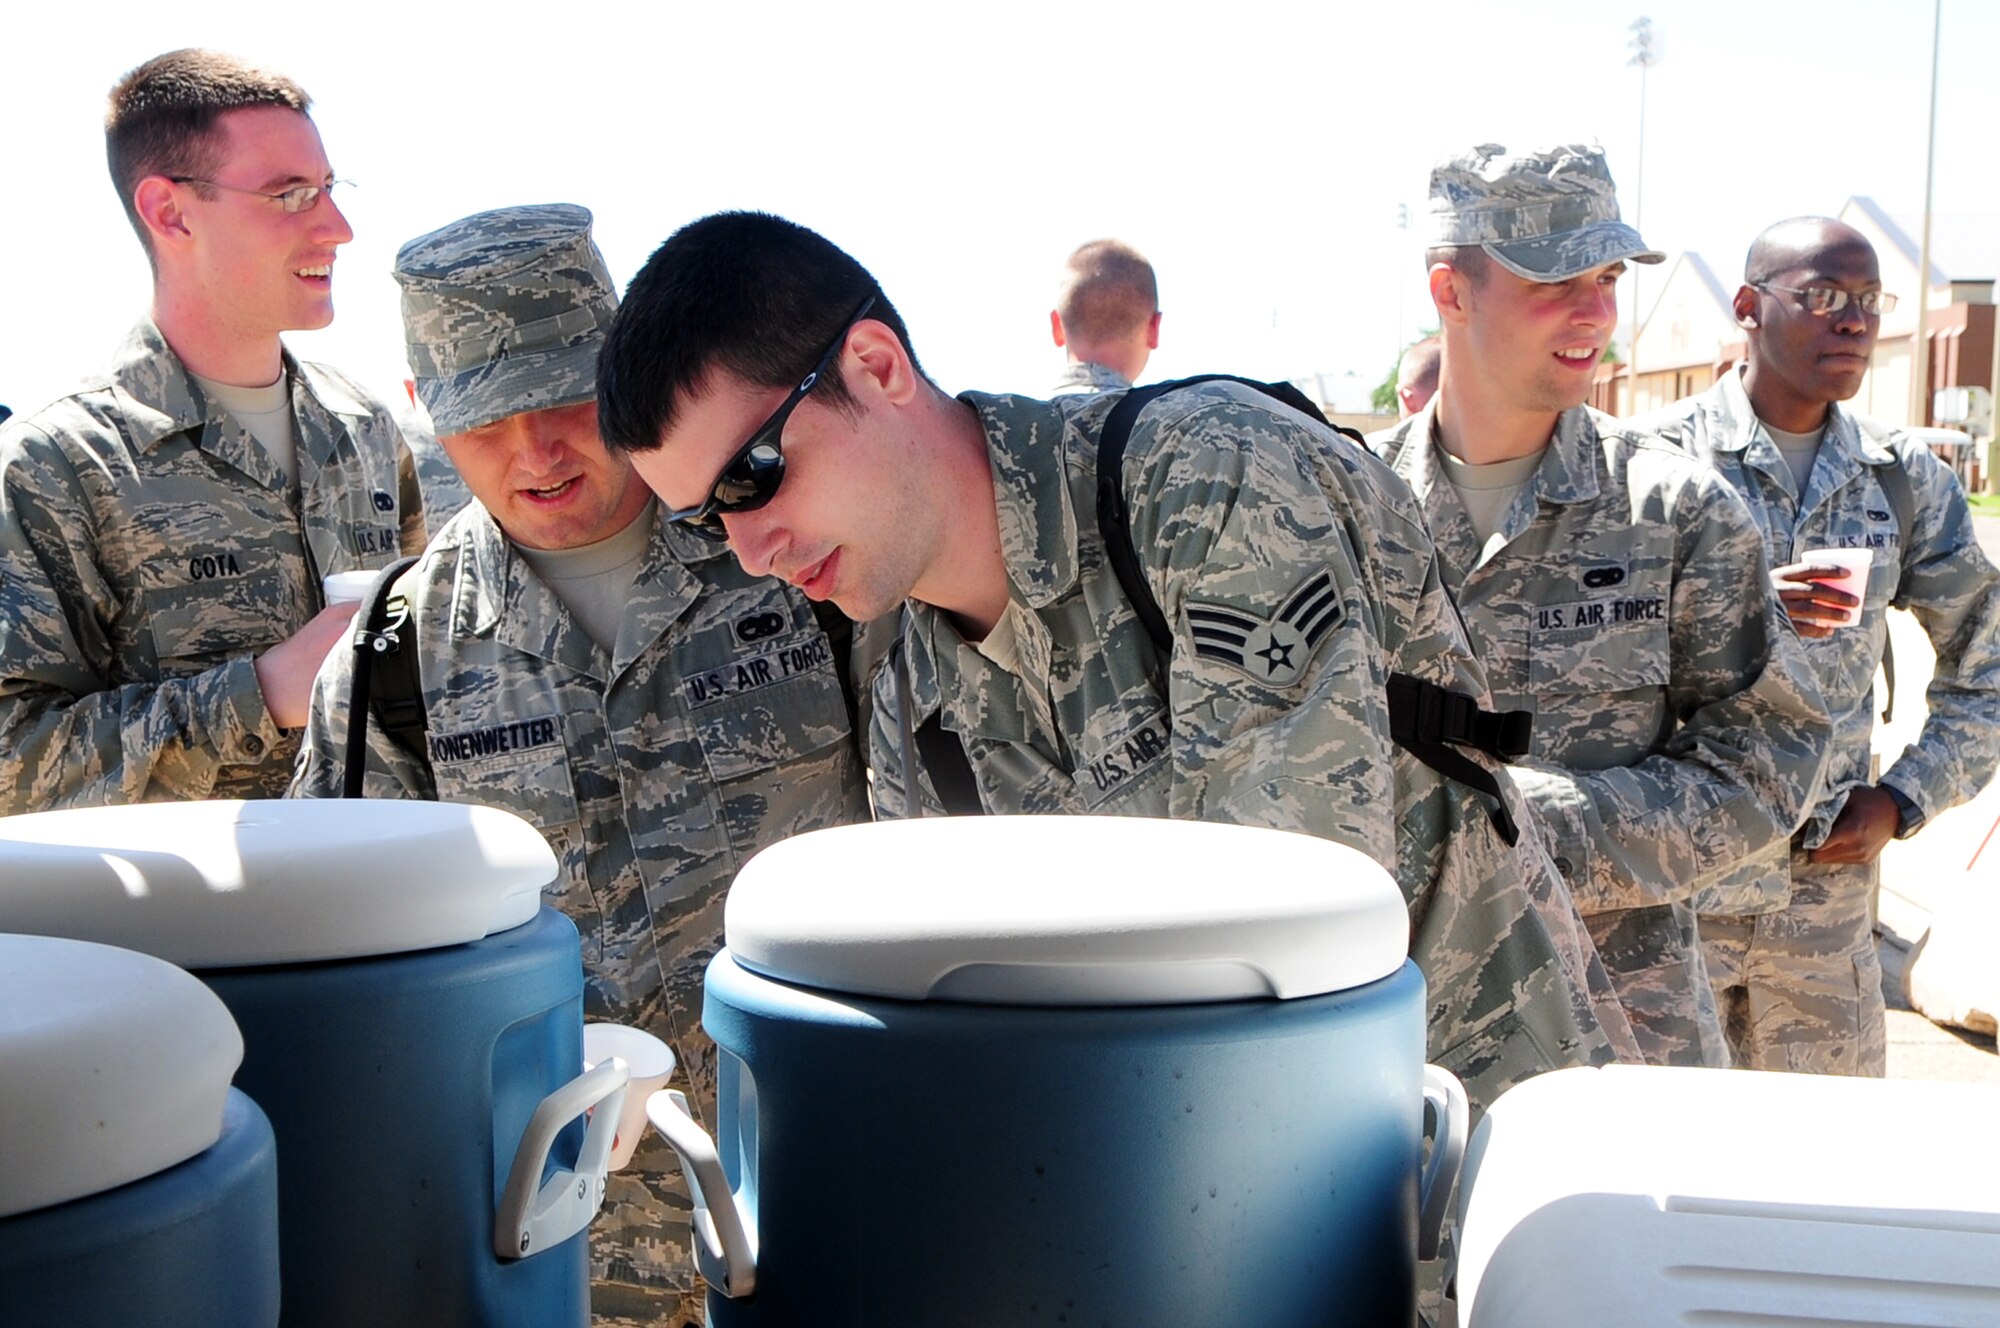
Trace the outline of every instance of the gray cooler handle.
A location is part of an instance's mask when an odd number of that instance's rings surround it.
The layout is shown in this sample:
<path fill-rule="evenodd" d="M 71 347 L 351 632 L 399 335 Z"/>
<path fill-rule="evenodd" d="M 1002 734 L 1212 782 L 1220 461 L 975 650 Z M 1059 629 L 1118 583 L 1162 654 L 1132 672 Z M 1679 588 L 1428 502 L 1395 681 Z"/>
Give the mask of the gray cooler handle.
<path fill-rule="evenodd" d="M 694 1204 L 693 1226 L 697 1267 L 711 1287 L 730 1298 L 746 1297 L 754 1291 L 757 1255 L 754 1236 L 729 1185 L 713 1141 L 692 1117 L 685 1095 L 670 1089 L 654 1093 L 647 1101 L 647 1116 L 678 1155 Z"/>
<path fill-rule="evenodd" d="M 1469 1105 L 1461 1083 L 1451 1072 L 1435 1064 L 1424 1065 L 1423 1096 L 1433 1147 L 1419 1179 L 1418 1259 L 1429 1260 L 1437 1258 L 1449 1198 L 1460 1171 L 1469 1132 Z"/>
<path fill-rule="evenodd" d="M 521 1259 L 563 1243 L 587 1226 L 602 1204 L 610 1154 L 630 1073 L 623 1058 L 612 1057 L 551 1092 L 533 1112 L 517 1149 L 494 1224 L 494 1251 L 502 1259 Z M 561 1130 L 573 1119 L 594 1108 L 574 1170 L 561 1170 L 537 1187 L 551 1149 Z"/>

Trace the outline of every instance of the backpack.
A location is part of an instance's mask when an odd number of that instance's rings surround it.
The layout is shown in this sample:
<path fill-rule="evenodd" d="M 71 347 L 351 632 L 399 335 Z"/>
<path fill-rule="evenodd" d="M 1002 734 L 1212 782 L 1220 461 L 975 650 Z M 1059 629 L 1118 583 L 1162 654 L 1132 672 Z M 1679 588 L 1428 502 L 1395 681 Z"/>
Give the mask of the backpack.
<path fill-rule="evenodd" d="M 419 559 L 406 555 L 382 571 L 362 603 L 352 641 L 354 653 L 347 708 L 349 724 L 345 753 L 342 798 L 362 798 L 366 766 L 367 732 L 371 719 L 399 745 L 429 764 L 423 735 L 428 726 L 421 688 L 414 631 L 409 630 L 411 617 L 407 597 L 390 595 L 394 582 Z"/>
<path fill-rule="evenodd" d="M 1520 834 L 1493 774 L 1458 749 L 1471 748 L 1503 762 L 1528 753 L 1533 714 L 1526 711 L 1492 712 L 1482 709 L 1474 698 L 1408 674 L 1392 674 L 1386 687 L 1392 741 L 1436 772 L 1481 792 L 1489 801 L 1489 814 L 1500 836 L 1511 848 Z M 1171 655 L 1173 633 L 1143 574 L 1130 529 L 1129 510 L 1122 482 L 1122 462 L 1133 424 L 1144 407 L 1166 393 L 1205 382 L 1227 381 L 1245 385 L 1362 445 L 1357 432 L 1330 424 L 1310 400 L 1290 383 L 1273 384 L 1216 373 L 1129 389 L 1108 416 L 1099 437 L 1097 457 L 1097 515 L 1107 558 L 1136 616 L 1163 660 Z M 950 814 L 981 814 L 983 810 L 963 742 L 942 728 L 941 717 L 935 714 L 914 732 L 914 746 L 940 800 Z M 908 716 L 907 683 L 900 654 L 891 663 L 898 671 L 900 709 Z M 917 806 L 913 781 L 906 791 L 912 807 Z"/>
<path fill-rule="evenodd" d="M 1914 529 L 1915 501 L 1908 474 L 1899 459 L 1889 465 L 1873 467 L 1875 477 L 1885 492 L 1896 520 L 1902 548 L 1907 549 Z M 1885 683 L 1885 702 L 1881 719 L 1884 724 L 1893 722 L 1896 682 L 1896 670 L 1891 636 L 1885 632 L 1882 657 L 1880 663 Z M 1856 423 L 1863 434 L 1894 454 L 1889 442 L 1889 432 L 1872 420 L 1857 416 Z M 1899 564 L 1899 580 L 1891 601 L 1892 607 L 1904 602 L 1908 576 L 1907 565 Z"/>

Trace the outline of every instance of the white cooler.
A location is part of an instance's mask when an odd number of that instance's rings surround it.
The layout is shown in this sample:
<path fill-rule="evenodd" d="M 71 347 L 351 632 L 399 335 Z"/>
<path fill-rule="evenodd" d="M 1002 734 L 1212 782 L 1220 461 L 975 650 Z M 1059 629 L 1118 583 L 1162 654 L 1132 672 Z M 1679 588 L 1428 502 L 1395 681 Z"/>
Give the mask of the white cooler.
<path fill-rule="evenodd" d="M 2000 1325 L 2000 1161 L 1989 1141 L 2000 1112 L 2000 1086 L 1638 1066 L 1558 1071 L 1516 1086 L 1496 1102 L 1474 1134 L 1464 1168 L 1457 1299 L 1466 1328 L 1546 1328 L 1550 1325 Z"/>

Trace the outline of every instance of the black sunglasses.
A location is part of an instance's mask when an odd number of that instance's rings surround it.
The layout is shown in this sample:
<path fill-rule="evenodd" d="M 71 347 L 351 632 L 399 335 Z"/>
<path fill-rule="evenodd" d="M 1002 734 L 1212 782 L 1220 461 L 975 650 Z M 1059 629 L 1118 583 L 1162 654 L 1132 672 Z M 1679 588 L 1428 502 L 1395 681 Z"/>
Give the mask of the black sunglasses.
<path fill-rule="evenodd" d="M 753 511 L 769 503 L 779 490 L 786 468 L 781 436 L 790 415 L 831 366 L 855 324 L 865 318 L 877 300 L 871 295 L 864 301 L 825 350 L 812 369 L 764 423 L 758 427 L 724 465 L 714 483 L 708 499 L 692 507 L 664 511 L 664 521 L 682 523 L 701 533 L 719 538 L 727 537 L 719 516 L 724 513 Z"/>

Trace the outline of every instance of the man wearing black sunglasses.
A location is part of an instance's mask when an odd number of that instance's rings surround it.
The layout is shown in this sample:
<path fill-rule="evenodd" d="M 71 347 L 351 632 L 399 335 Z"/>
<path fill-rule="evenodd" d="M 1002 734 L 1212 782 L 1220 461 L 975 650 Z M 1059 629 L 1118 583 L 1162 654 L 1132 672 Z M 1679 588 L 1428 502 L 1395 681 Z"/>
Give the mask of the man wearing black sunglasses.
<path fill-rule="evenodd" d="M 1822 798 L 1790 845 L 1789 897 L 1709 899 L 1700 921 L 1703 948 L 1735 1062 L 1751 1068 L 1882 1076 L 1886 1067 L 1885 1005 L 1872 923 L 1872 900 L 1882 847 L 1972 795 L 1989 780 L 2000 757 L 2000 575 L 1981 550 L 1956 476 L 1922 443 L 1844 408 L 1861 388 L 1883 315 L 1893 309 L 1872 244 L 1858 230 L 1828 218 L 1798 218 L 1771 226 L 1753 242 L 1732 310 L 1747 339 L 1747 363 L 1647 423 L 1711 463 L 1752 504 L 1780 599 L 1796 627 L 1834 723 L 1833 753 Z M 1871 764 L 1873 682 L 1885 648 L 1891 605 L 1911 610 L 1937 653 L 1922 734 L 1877 778 Z M 1816 552 L 1853 549 L 1872 553 L 1860 600 L 1828 583 L 1843 572 Z"/>
<path fill-rule="evenodd" d="M 1179 816 L 1298 829 L 1359 848 L 1393 870 L 1411 906 L 1415 956 L 1430 982 L 1432 1055 L 1460 1073 L 1477 1104 L 1529 1073 L 1613 1055 L 1582 988 L 1588 948 L 1570 910 L 1552 931 L 1534 897 L 1562 887 L 1533 832 L 1510 844 L 1479 795 L 1413 759 L 1391 741 L 1385 674 L 1400 671 L 1480 697 L 1484 681 L 1437 579 L 1429 542 L 1406 488 L 1358 447 L 1238 383 L 1173 390 L 1139 413 L 1124 466 L 1132 546 L 1174 636 L 1163 652 L 1111 568 L 1095 513 L 1094 449 L 1119 391 L 1046 402 L 940 391 L 921 371 L 900 316 L 864 268 L 818 235 L 774 216 L 733 212 L 699 220 L 666 241 L 631 284 L 598 364 L 602 429 L 679 519 L 721 532 L 743 564 L 866 619 L 907 605 L 908 706 L 890 669 L 878 676 L 871 747 L 878 809 L 900 813 L 909 795 L 935 804 L 936 782 L 902 735 L 937 719 L 970 761 L 983 811 Z M 1503 770 L 1479 761 L 1514 818 L 1527 815 Z"/>

